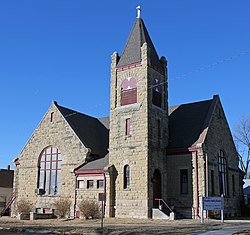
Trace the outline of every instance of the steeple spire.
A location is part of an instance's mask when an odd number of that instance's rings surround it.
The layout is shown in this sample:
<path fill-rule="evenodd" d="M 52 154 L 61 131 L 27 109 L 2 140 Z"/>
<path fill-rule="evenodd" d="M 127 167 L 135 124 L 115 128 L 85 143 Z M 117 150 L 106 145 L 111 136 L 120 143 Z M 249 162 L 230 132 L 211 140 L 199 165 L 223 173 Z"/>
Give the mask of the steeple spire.
<path fill-rule="evenodd" d="M 148 51 L 149 51 L 148 55 L 150 62 L 150 64 L 154 66 L 155 67 L 161 67 L 161 63 L 159 63 L 159 58 L 157 53 L 152 42 L 145 25 L 142 19 L 141 18 L 141 7 L 139 6 L 135 9 L 137 9 L 137 17 L 129 37 L 123 52 L 118 62 L 117 67 L 121 67 L 141 62 L 142 58 L 141 57 L 141 48 L 144 43 L 147 43 Z"/>

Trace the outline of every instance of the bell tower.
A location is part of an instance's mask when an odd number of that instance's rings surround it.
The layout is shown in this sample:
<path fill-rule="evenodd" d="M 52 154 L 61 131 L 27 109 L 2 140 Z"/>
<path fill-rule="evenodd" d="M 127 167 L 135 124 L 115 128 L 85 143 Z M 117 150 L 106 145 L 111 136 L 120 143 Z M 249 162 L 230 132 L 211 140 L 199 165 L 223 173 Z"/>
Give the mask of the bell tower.
<path fill-rule="evenodd" d="M 109 207 L 110 215 L 122 218 L 128 217 L 141 218 L 150 218 L 152 209 L 156 202 L 155 198 L 165 198 L 167 185 L 166 159 L 166 150 L 168 143 L 168 94 L 167 71 L 167 63 L 164 57 L 159 58 L 143 21 L 140 16 L 141 11 L 140 7 L 137 7 L 138 14 L 131 32 L 121 57 L 115 51 L 112 56 L 110 91 L 110 125 L 109 162 L 113 167 L 113 181 L 110 188 Z"/>

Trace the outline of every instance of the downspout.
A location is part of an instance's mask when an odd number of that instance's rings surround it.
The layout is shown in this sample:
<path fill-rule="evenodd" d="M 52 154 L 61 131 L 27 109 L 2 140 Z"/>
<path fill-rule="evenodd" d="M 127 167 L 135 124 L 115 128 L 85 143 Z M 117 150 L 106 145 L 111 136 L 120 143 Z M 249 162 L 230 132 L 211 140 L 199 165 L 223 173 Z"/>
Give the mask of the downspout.
<path fill-rule="evenodd" d="M 194 162 L 195 174 L 195 186 L 196 184 L 195 191 L 195 197 L 196 201 L 195 210 L 195 219 L 199 218 L 199 202 L 198 187 L 199 189 L 198 184 L 198 168 L 197 149 L 194 153 L 193 151 Z"/>
<path fill-rule="evenodd" d="M 104 203 L 104 214 L 105 216 L 106 206 L 106 202 L 107 198 L 106 197 L 106 180 L 105 171 L 103 172 L 104 180 L 104 188 L 105 200 L 106 198 L 105 202 Z"/>
<path fill-rule="evenodd" d="M 75 181 L 74 196 L 74 220 L 76 217 L 76 211 L 77 197 L 77 182 L 78 174 L 75 174 Z"/>

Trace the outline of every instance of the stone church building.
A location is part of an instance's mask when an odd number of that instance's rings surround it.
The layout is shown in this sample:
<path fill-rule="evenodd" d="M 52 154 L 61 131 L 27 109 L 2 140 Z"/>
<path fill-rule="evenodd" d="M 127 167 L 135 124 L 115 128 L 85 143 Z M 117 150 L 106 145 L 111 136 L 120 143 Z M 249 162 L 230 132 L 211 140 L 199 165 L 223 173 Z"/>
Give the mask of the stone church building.
<path fill-rule="evenodd" d="M 79 202 L 83 199 L 97 200 L 100 193 L 106 193 L 105 212 L 105 217 L 132 218 L 152 218 L 154 208 L 165 207 L 186 218 L 199 218 L 201 211 L 200 197 L 205 195 L 214 196 L 224 195 L 225 203 L 225 216 L 235 216 L 240 214 L 241 180 L 236 151 L 230 130 L 218 94 L 207 100 L 173 106 L 168 105 L 168 85 L 167 62 L 164 56 L 160 58 L 157 53 L 142 19 L 138 15 L 121 56 L 116 51 L 112 55 L 110 89 L 110 116 L 105 118 L 95 118 L 67 108 L 54 101 L 15 161 L 14 191 L 16 199 L 12 206 L 12 215 L 16 214 L 15 208 L 19 200 L 24 199 L 31 201 L 35 207 L 36 211 L 41 213 L 53 209 L 54 202 L 59 198 L 69 198 L 71 202 L 71 217 L 79 217 Z"/>

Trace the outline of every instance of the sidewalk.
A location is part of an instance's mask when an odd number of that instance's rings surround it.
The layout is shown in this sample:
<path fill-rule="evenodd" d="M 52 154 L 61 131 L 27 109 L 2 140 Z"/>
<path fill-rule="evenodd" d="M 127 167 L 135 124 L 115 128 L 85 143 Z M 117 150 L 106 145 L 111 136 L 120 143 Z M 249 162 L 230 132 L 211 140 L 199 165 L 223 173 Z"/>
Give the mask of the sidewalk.
<path fill-rule="evenodd" d="M 178 220 L 172 221 L 144 219 L 128 219 L 106 218 L 104 220 L 104 230 L 101 232 L 100 225 L 100 220 L 83 220 L 79 219 L 73 220 L 57 220 L 59 219 L 49 220 L 21 221 L 14 218 L 2 217 L 0 220 L 0 235 L 2 231 L 15 232 L 21 232 L 20 234 L 61 234 L 89 234 L 94 235 L 98 234 L 129 235 L 133 235 L 138 234 L 142 235 L 147 234 L 172 234 L 176 235 L 187 234 L 204 234 L 204 232 L 209 231 L 206 235 L 211 234 L 215 235 L 220 229 L 229 229 L 242 225 L 243 230 L 250 229 L 250 220 L 226 220 L 223 224 L 217 220 L 209 220 L 209 222 L 205 224 L 201 224 L 199 220 Z M 225 232 L 219 234 L 226 234 Z"/>

